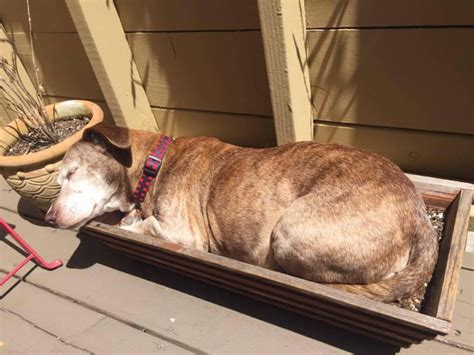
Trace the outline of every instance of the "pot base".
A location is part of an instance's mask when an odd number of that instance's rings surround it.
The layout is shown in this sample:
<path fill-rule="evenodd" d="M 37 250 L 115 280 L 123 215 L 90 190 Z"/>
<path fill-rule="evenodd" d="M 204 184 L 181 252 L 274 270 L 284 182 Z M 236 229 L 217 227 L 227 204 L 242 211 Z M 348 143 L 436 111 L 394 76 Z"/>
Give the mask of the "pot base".
<path fill-rule="evenodd" d="M 60 185 L 56 183 L 58 172 L 62 157 L 61 157 L 55 162 L 50 163 L 43 167 L 41 166 L 32 166 L 25 168 L 14 168 L 16 167 L 2 169 L 2 174 L 9 186 L 13 188 L 18 194 L 30 200 L 43 211 L 48 210 L 51 203 L 58 196 L 60 189 Z"/>

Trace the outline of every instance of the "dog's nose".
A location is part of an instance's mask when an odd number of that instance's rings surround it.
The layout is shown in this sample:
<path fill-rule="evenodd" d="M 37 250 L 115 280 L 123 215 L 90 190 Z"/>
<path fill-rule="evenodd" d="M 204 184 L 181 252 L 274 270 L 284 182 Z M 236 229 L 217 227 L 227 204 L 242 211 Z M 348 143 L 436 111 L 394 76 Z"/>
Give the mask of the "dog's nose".
<path fill-rule="evenodd" d="M 45 221 L 50 224 L 55 225 L 56 223 L 57 214 L 55 210 L 51 208 L 47 213 L 45 217 Z"/>

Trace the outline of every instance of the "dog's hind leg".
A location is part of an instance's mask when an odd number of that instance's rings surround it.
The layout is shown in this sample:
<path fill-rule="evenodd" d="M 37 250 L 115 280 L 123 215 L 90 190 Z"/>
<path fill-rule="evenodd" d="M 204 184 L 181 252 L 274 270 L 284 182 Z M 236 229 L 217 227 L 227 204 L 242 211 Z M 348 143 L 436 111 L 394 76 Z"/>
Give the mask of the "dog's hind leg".
<path fill-rule="evenodd" d="M 317 282 L 332 283 L 364 284 L 376 282 L 404 268 L 408 260 L 410 248 L 408 237 L 400 230 L 398 216 L 392 205 L 382 203 L 357 208 L 356 196 L 349 194 L 341 198 L 312 193 L 298 199 L 286 209 L 273 229 L 271 243 L 275 260 L 287 273 Z"/>

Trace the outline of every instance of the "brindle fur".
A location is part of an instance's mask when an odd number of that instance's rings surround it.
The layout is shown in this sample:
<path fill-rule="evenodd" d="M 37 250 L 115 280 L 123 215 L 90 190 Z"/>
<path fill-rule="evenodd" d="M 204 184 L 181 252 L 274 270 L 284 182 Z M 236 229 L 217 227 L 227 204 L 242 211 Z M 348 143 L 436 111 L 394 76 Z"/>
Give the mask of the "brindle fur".
<path fill-rule="evenodd" d="M 143 220 L 125 228 L 260 266 L 278 270 L 310 280 L 324 283 L 385 302 L 408 297 L 430 279 L 437 259 L 437 238 L 425 214 L 425 205 L 411 182 L 395 164 L 375 154 L 339 145 L 306 142 L 265 149 L 240 148 L 211 138 L 177 138 L 168 148 L 161 170 L 143 205 Z M 128 211 L 132 210 L 131 192 L 137 184 L 145 158 L 159 139 L 159 134 L 100 125 L 86 132 L 84 139 L 71 148 L 65 158 L 61 173 L 67 176 L 69 167 L 80 159 L 80 170 L 103 174 L 106 184 L 116 186 L 116 191 L 104 210 L 117 209 Z M 63 202 L 74 197 L 62 191 L 46 218 L 64 228 L 78 223 Z M 102 211 L 97 211 L 79 223 L 89 220 Z"/>

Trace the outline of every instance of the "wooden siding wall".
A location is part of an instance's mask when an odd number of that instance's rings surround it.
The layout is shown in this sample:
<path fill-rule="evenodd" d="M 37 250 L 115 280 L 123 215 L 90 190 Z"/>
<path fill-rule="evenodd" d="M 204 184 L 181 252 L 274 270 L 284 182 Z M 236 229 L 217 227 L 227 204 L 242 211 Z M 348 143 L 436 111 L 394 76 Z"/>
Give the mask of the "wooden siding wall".
<path fill-rule="evenodd" d="M 474 4 L 472 0 L 432 1 L 410 0 L 306 0 L 307 50 L 312 91 L 315 140 L 338 142 L 378 152 L 394 160 L 405 170 L 422 174 L 474 180 L 474 68 Z M 176 135 L 212 135 L 237 144 L 267 146 L 275 143 L 272 113 L 256 0 L 114 0 L 157 122 L 168 133 Z M 107 110 L 104 99 L 63 0 L 31 0 L 34 40 L 41 76 L 44 81 L 49 101 L 71 98 L 91 99 L 101 104 Z M 27 34 L 28 30 L 25 0 L 0 0 L 0 19 L 16 41 L 21 57 L 31 76 L 33 72 Z"/>
<path fill-rule="evenodd" d="M 420 0 L 306 0 L 306 8 L 308 35 L 308 52 L 315 123 L 314 136 L 317 141 L 330 141 L 359 147 L 380 153 L 392 159 L 408 171 L 430 175 L 436 175 L 474 180 L 474 46 L 474 2 L 470 0 L 435 0 L 428 2 Z"/>
<path fill-rule="evenodd" d="M 250 0 L 178 0 L 174 1 L 136 0 L 116 0 L 115 3 L 157 122 L 164 131 L 177 136 L 192 135 L 211 135 L 233 143 L 251 146 L 270 146 L 275 144 L 275 136 L 256 1 Z M 31 0 L 31 6 L 35 49 L 41 77 L 45 84 L 48 102 L 71 98 L 82 98 L 96 101 L 107 109 L 102 93 L 92 70 L 64 1 L 58 0 Z M 0 0 L 0 18 L 15 41 L 21 57 L 32 77 L 33 70 L 27 32 L 26 0 Z"/>

